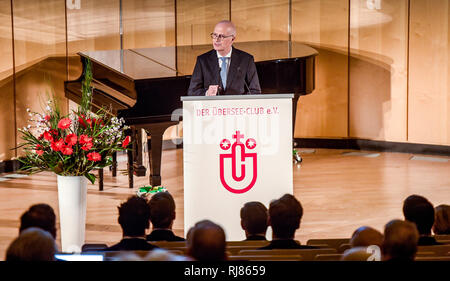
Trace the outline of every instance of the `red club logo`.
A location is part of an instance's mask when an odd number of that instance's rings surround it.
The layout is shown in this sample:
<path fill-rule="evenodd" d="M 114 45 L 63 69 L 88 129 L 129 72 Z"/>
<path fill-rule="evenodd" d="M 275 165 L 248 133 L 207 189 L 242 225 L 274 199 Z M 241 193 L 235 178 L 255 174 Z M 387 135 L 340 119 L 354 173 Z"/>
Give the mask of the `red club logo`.
<path fill-rule="evenodd" d="M 222 140 L 219 145 L 222 150 L 226 151 L 231 149 L 231 153 L 226 153 L 220 154 L 220 179 L 223 186 L 229 191 L 233 193 L 239 194 L 247 192 L 255 185 L 257 177 L 257 153 L 250 153 L 246 152 L 246 149 L 251 150 L 256 147 L 256 141 L 252 138 L 248 138 L 245 142 L 245 144 L 240 140 L 244 138 L 244 135 L 238 131 L 232 136 L 235 141 L 233 144 L 227 139 Z M 233 183 L 242 183 L 246 177 L 246 164 L 244 163 L 246 159 L 250 159 L 252 166 L 251 170 L 253 175 L 249 175 L 252 177 L 249 184 L 244 189 L 237 189 L 233 187 Z M 226 162 L 231 162 L 231 173 L 232 183 L 227 183 L 225 176 L 225 166 L 226 159 L 230 159 Z M 237 162 L 240 161 L 239 168 Z M 238 175 L 238 171 L 240 171 L 240 175 Z"/>

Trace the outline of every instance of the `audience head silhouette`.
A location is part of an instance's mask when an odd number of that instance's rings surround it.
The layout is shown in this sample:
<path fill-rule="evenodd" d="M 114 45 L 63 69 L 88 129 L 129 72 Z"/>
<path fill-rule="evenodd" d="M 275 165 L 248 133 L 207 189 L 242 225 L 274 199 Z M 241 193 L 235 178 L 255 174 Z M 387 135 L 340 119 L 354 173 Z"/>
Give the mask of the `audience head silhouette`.
<path fill-rule="evenodd" d="M 303 209 L 300 203 L 293 195 L 289 194 L 285 194 L 280 198 L 271 202 L 269 208 L 268 212 L 269 216 L 268 220 L 269 224 L 272 228 L 273 234 L 273 239 L 293 239 L 296 230 L 300 227 L 300 223 L 303 213 Z"/>
<path fill-rule="evenodd" d="M 242 228 L 245 232 L 247 238 L 258 235 L 262 237 L 266 235 L 267 227 L 268 229 L 267 220 L 267 208 L 260 202 L 248 202 L 242 207 L 240 211 L 241 225 Z"/>
<path fill-rule="evenodd" d="M 403 213 L 406 220 L 415 223 L 420 235 L 430 235 L 432 227 L 433 226 L 435 217 L 433 205 L 424 197 L 417 195 L 411 195 L 404 200 L 403 209 Z"/>
<path fill-rule="evenodd" d="M 43 204 L 37 204 L 33 205 L 26 211 L 21 215 L 20 222 L 19 233 L 30 227 L 37 227 L 42 229 L 48 232 L 52 235 L 55 240 L 56 236 L 56 217 L 53 209 L 51 206 L 41 203 Z"/>
<path fill-rule="evenodd" d="M 350 243 L 352 247 L 366 247 L 372 245 L 376 245 L 380 247 L 381 247 L 383 240 L 383 234 L 377 230 L 373 228 L 366 226 L 362 226 L 355 230 L 350 240 Z"/>
<path fill-rule="evenodd" d="M 175 203 L 173 197 L 167 192 L 161 192 L 154 194 L 151 198 L 149 202 L 150 214 L 150 220 L 154 228 L 167 228 L 171 229 L 176 216 L 175 209 Z"/>
<path fill-rule="evenodd" d="M 450 235 L 450 206 L 442 204 L 442 205 L 437 206 L 435 209 L 435 221 L 433 227 L 433 232 L 438 235 Z"/>
<path fill-rule="evenodd" d="M 144 199 L 136 196 L 132 196 L 125 202 L 121 204 L 118 208 L 119 214 L 118 221 L 122 228 L 123 232 L 123 236 L 136 237 L 145 235 L 145 231 L 149 228 L 149 222 L 150 212 L 147 201 Z"/>
<path fill-rule="evenodd" d="M 55 243 L 54 237 L 48 232 L 40 228 L 36 227 L 31 227 L 22 231 L 18 237 L 10 244 L 7 250 L 6 257 L 6 261 L 54 261 L 54 255 L 57 251 L 57 247 Z"/>
<path fill-rule="evenodd" d="M 190 229 L 187 236 L 187 240 L 188 254 L 195 259 L 199 261 L 217 261 L 226 260 L 226 240 L 225 233 L 222 227 L 208 220 L 204 220 L 195 224 L 195 226 Z"/>
<path fill-rule="evenodd" d="M 384 231 L 384 240 L 382 246 L 382 252 L 383 260 L 414 260 L 417 249 L 418 242 L 419 238 L 419 234 L 416 227 L 414 223 L 408 221 L 396 220 L 392 220 L 386 224 Z"/>

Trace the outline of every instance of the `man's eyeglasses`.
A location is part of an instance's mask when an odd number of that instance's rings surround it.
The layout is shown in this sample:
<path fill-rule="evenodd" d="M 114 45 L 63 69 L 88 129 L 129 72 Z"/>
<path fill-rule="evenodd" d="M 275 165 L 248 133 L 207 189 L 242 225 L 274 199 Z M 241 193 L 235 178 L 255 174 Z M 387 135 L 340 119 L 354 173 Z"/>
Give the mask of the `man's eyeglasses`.
<path fill-rule="evenodd" d="M 235 36 L 234 35 L 230 35 L 226 36 L 222 34 L 211 33 L 210 35 L 212 39 L 222 39 L 220 40 L 225 39 L 231 37 Z"/>

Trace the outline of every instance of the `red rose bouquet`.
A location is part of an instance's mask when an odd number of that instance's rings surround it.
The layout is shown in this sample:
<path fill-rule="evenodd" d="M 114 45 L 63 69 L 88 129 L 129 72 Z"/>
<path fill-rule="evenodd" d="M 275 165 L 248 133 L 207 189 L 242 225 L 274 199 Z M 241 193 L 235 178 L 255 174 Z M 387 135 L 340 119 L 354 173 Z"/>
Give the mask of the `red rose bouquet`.
<path fill-rule="evenodd" d="M 25 141 L 16 148 L 23 148 L 26 155 L 18 159 L 23 164 L 21 169 L 33 173 L 41 171 L 52 171 L 59 175 L 66 176 L 85 176 L 94 184 L 96 176 L 90 172 L 94 169 L 106 167 L 112 164 L 112 153 L 126 149 L 130 141 L 130 137 L 124 135 L 124 120 L 113 116 L 110 111 L 103 108 L 94 113 L 90 111 L 92 95 L 92 89 L 90 85 L 92 78 L 90 63 L 88 63 L 82 87 L 82 100 L 77 109 L 67 116 L 62 116 L 55 99 L 49 101 L 43 114 L 27 110 L 31 119 L 31 124 L 19 130 L 22 134 L 21 138 Z"/>

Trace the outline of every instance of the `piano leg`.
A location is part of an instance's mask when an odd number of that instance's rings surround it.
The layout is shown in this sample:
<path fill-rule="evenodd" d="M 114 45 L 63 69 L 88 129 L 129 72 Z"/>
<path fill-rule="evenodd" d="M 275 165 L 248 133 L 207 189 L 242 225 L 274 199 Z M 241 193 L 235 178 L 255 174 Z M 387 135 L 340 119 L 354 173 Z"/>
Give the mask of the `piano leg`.
<path fill-rule="evenodd" d="M 133 172 L 134 174 L 133 167 L 133 152 L 132 150 L 128 150 L 127 153 L 127 161 L 128 159 L 127 168 L 129 184 L 129 188 L 133 188 L 134 183 L 133 182 Z"/>
<path fill-rule="evenodd" d="M 99 169 L 98 169 L 99 185 L 99 191 L 103 191 L 104 185 L 104 177 L 103 168 Z"/>
<path fill-rule="evenodd" d="M 112 170 L 112 176 L 115 177 L 116 177 L 117 173 L 117 152 L 114 152 L 112 156 L 112 167 L 111 172 Z"/>
<path fill-rule="evenodd" d="M 296 163 L 300 163 L 302 162 L 302 158 L 298 152 L 294 150 L 297 145 L 295 141 L 295 135 L 294 137 L 295 131 L 295 125 L 297 108 L 299 97 L 299 95 L 298 94 L 294 94 L 294 97 L 292 101 L 292 124 L 292 128 L 293 146 L 294 152 L 293 156 L 294 160 Z"/>
<path fill-rule="evenodd" d="M 149 151 L 149 162 L 150 166 L 149 181 L 150 185 L 155 186 L 161 185 L 161 169 L 162 147 L 162 141 L 163 135 L 166 129 L 171 126 L 176 125 L 180 122 L 176 121 L 166 121 L 168 122 L 152 123 L 153 124 L 134 125 L 137 129 L 144 128 L 148 133 L 151 137 L 150 143 L 151 147 L 151 151 Z"/>

